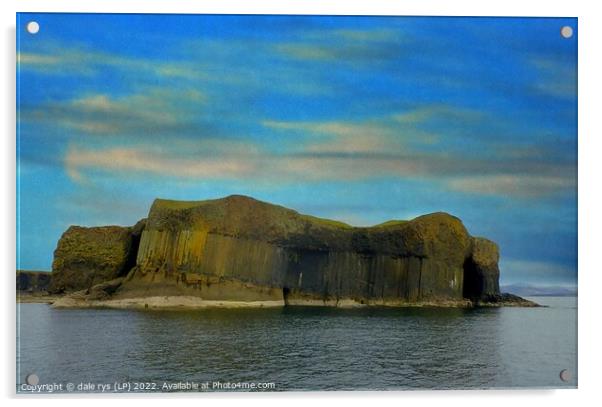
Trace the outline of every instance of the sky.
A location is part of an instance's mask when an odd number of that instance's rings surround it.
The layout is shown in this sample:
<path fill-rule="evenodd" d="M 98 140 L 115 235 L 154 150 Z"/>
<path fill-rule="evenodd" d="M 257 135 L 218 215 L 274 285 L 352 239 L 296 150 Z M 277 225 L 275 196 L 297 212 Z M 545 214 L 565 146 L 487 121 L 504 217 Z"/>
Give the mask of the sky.
<path fill-rule="evenodd" d="M 40 14 L 22 13 L 17 16 L 17 268 L 49 271 L 58 239 L 68 226 L 129 225 L 146 216 L 154 198 L 200 200 L 242 194 L 311 214 L 364 227 L 393 219 L 410 219 L 425 213 L 445 211 L 461 218 L 471 235 L 489 237 L 500 245 L 501 284 L 576 285 L 577 272 L 577 20 L 573 18 L 458 18 L 396 17 Z M 24 29 L 29 21 L 39 22 L 39 32 L 33 36 Z M 567 25 L 573 28 L 573 37 L 564 39 L 559 30 Z"/>

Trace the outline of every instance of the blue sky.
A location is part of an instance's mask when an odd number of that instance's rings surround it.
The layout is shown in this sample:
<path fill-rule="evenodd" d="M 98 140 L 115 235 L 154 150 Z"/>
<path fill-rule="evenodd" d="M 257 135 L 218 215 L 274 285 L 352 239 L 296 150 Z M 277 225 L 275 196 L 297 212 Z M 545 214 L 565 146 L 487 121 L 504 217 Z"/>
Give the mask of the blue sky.
<path fill-rule="evenodd" d="M 548 18 L 472 18 L 31 14 L 18 15 L 18 268 L 49 270 L 57 240 L 68 225 L 131 225 L 144 216 L 156 197 L 196 200 L 243 194 L 318 216 L 341 220 L 356 225 L 371 225 L 391 219 L 408 219 L 428 212 L 445 211 L 460 217 L 473 235 L 489 237 L 501 245 L 502 284 L 575 285 L 577 272 L 577 97 L 576 92 L 577 20 Z M 27 34 L 24 26 L 33 19 L 41 24 L 38 35 Z M 559 34 L 563 25 L 571 26 L 576 34 L 568 40 Z"/>

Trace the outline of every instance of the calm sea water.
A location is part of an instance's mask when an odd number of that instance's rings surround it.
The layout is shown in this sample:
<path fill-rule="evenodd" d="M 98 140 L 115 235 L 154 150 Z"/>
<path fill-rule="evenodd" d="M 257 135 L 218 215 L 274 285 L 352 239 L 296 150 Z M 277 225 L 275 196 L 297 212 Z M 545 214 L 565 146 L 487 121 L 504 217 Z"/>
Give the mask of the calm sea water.
<path fill-rule="evenodd" d="M 575 387 L 577 383 L 577 361 L 576 346 L 577 303 L 574 297 L 538 297 L 532 299 L 549 308 L 454 309 L 394 308 L 335 309 L 331 308 L 219 309 L 196 311 L 65 310 L 56 310 L 45 304 L 18 304 L 17 392 L 26 392 L 20 385 L 28 374 L 35 373 L 39 378 L 39 384 L 73 385 L 75 391 L 89 383 L 112 386 L 107 391 L 162 390 L 164 385 L 186 386 L 196 382 L 198 391 L 248 387 L 249 383 L 278 390 L 373 390 L 544 387 Z M 559 372 L 567 368 L 573 377 L 567 382 L 560 381 Z M 120 388 L 116 383 L 129 383 L 129 387 Z"/>

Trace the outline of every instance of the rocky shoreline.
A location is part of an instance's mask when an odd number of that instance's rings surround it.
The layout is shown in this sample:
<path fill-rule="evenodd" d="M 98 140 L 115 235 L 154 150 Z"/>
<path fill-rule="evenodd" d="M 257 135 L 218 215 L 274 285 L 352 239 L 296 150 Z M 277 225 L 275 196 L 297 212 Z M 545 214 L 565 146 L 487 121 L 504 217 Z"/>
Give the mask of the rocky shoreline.
<path fill-rule="evenodd" d="M 35 296 L 21 296 L 17 298 L 17 303 L 40 303 L 49 304 L 54 308 L 97 308 L 120 309 L 153 310 L 188 310 L 212 308 L 257 308 L 301 306 L 329 307 L 344 308 L 373 307 L 420 308 L 458 308 L 501 307 L 541 307 L 537 303 L 527 300 L 496 302 L 483 302 L 475 303 L 469 300 L 437 302 L 389 303 L 361 303 L 351 299 L 326 302 L 315 300 L 296 301 L 291 304 L 286 304 L 282 301 L 250 301 L 252 302 L 203 300 L 197 297 L 178 296 L 166 297 L 149 297 L 114 300 L 89 300 L 73 295 L 56 296 L 48 295 L 37 295 Z"/>
<path fill-rule="evenodd" d="M 122 279 L 108 283 L 100 284 L 89 289 L 62 295 L 51 295 L 47 293 L 24 293 L 18 292 L 17 303 L 44 303 L 49 304 L 54 308 L 102 308 L 148 310 L 187 310 L 213 308 L 247 308 L 311 306 L 318 307 L 353 308 L 364 307 L 433 308 L 455 308 L 504 307 L 539 307 L 539 304 L 508 293 L 504 293 L 494 297 L 477 301 L 466 299 L 454 300 L 418 301 L 411 302 L 394 300 L 384 301 L 368 301 L 349 298 L 327 300 L 312 298 L 296 299 L 292 301 L 277 300 L 267 301 L 247 301 L 205 300 L 197 296 L 152 296 L 114 299 L 106 291 L 108 286 L 114 288 L 122 283 Z"/>

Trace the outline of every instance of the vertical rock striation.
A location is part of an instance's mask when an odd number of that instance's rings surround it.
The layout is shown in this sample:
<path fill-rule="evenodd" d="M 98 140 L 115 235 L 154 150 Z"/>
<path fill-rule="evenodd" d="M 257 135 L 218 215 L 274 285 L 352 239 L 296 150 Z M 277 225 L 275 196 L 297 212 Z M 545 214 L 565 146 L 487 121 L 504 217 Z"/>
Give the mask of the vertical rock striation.
<path fill-rule="evenodd" d="M 205 301 L 280 302 L 284 304 L 310 304 L 329 305 L 362 304 L 401 305 L 421 303 L 465 304 L 469 301 L 493 301 L 499 297 L 499 252 L 496 244 L 486 239 L 471 237 L 459 219 L 446 213 L 433 213 L 408 221 L 393 221 L 371 227 L 353 227 L 343 223 L 300 214 L 295 211 L 242 196 L 231 196 L 223 199 L 184 202 L 156 199 L 147 218 L 134 227 L 71 228 L 62 236 L 55 253 L 52 288 L 55 292 L 86 288 L 111 279 L 111 284 L 99 285 L 89 291 L 96 296 L 123 299 L 174 296 L 199 298 Z"/>
<path fill-rule="evenodd" d="M 196 202 L 156 200 L 151 208 L 146 227 L 142 235 L 135 268 L 130 274 L 120 294 L 130 296 L 144 293 L 179 295 L 196 295 L 209 300 L 245 299 L 258 301 L 280 299 L 289 304 L 337 304 L 344 302 L 375 304 L 402 304 L 425 301 L 463 300 L 465 262 L 471 255 L 473 240 L 459 219 L 443 212 L 426 215 L 407 222 L 393 222 L 369 228 L 358 228 L 336 222 L 303 215 L 291 210 L 240 196 L 232 196 L 224 199 Z"/>

